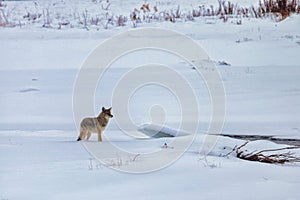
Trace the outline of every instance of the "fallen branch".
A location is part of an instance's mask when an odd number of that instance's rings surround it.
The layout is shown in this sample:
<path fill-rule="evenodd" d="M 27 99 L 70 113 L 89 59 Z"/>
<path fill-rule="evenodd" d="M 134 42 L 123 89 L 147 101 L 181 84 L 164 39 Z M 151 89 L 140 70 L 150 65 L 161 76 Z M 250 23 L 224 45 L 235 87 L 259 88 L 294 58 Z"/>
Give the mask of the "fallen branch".
<path fill-rule="evenodd" d="M 294 153 L 290 152 L 291 151 L 287 152 L 280 153 L 279 151 L 294 149 L 299 149 L 300 147 L 300 146 L 292 146 L 280 148 L 273 149 L 269 149 L 258 151 L 254 151 L 250 153 L 245 154 L 244 152 L 248 150 L 242 150 L 242 148 L 246 146 L 249 142 L 250 141 L 248 141 L 243 144 L 239 146 L 236 145 L 229 153 L 224 156 L 228 156 L 234 152 L 235 152 L 237 158 L 239 158 L 245 160 L 261 162 L 275 164 L 281 164 L 295 162 L 300 162 L 300 157 L 294 156 Z M 278 152 L 274 154 L 264 154 L 267 152 Z"/>

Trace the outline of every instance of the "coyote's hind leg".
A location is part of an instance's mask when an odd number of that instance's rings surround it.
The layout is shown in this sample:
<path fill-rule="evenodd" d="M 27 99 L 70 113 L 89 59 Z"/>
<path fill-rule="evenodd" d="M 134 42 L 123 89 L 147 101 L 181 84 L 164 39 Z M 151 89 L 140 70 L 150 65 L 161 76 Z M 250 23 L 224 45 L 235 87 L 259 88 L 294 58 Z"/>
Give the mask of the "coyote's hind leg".
<path fill-rule="evenodd" d="M 87 133 L 87 140 L 89 140 L 92 134 L 89 130 Z"/>

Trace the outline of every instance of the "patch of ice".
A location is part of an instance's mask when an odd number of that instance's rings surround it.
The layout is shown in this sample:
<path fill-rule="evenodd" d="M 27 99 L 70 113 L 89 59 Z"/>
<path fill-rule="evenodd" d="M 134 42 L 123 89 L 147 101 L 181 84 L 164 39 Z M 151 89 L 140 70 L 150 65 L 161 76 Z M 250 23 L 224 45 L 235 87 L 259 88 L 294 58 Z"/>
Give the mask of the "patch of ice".
<path fill-rule="evenodd" d="M 159 125 L 151 124 L 143 124 L 145 125 L 141 125 L 138 130 L 143 133 L 150 137 L 156 138 L 169 137 L 174 137 L 191 135 L 183 131 L 172 129 L 168 127 L 163 127 Z"/>
<path fill-rule="evenodd" d="M 25 88 L 27 89 L 22 89 L 18 91 L 21 93 L 33 92 L 37 92 L 41 90 L 34 88 Z"/>

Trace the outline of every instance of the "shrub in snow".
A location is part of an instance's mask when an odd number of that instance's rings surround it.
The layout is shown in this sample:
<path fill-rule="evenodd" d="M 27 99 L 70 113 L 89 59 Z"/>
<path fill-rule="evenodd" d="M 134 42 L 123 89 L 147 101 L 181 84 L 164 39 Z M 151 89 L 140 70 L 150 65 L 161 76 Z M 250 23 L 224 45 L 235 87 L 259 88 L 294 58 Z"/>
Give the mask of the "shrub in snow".
<path fill-rule="evenodd" d="M 257 16 L 264 16 L 267 14 L 273 13 L 278 19 L 279 20 L 283 20 L 287 17 L 290 16 L 291 13 L 299 13 L 300 9 L 299 7 L 300 2 L 297 0 L 264 0 L 262 3 L 260 0 L 259 4 L 259 8 L 257 10 Z"/>
<path fill-rule="evenodd" d="M 130 20 L 133 27 L 137 27 L 138 23 L 146 23 L 166 21 L 174 23 L 179 22 L 192 21 L 200 17 L 204 18 L 206 23 L 215 23 L 218 18 L 225 22 L 231 22 L 241 26 L 243 18 L 247 18 L 251 17 L 258 18 L 264 18 L 269 17 L 277 21 L 281 21 L 292 13 L 300 13 L 300 0 L 260 0 L 258 6 L 252 6 L 248 8 L 239 6 L 238 4 L 234 4 L 229 1 L 223 0 L 218 0 L 218 6 L 213 6 L 199 5 L 190 9 L 182 10 L 180 4 L 173 8 L 164 10 L 163 6 L 171 4 L 161 2 L 157 2 L 153 7 L 146 2 L 140 6 L 135 8 L 128 15 L 119 13 L 113 13 L 110 0 L 92 0 L 93 8 L 85 6 L 76 7 L 69 11 L 65 2 L 49 3 L 40 1 L 40 2 L 27 3 L 25 9 L 20 9 L 19 4 L 13 4 L 17 6 L 11 9 L 1 1 L 0 6 L 0 26 L 8 26 L 13 27 L 19 24 L 20 27 L 34 23 L 40 23 L 42 27 L 51 28 L 73 27 L 84 28 L 88 30 L 92 27 L 108 29 L 109 27 L 120 26 L 125 26 L 128 19 Z M 13 10 L 17 7 L 17 11 Z"/>
<path fill-rule="evenodd" d="M 7 27 L 7 26 L 12 27 L 16 26 L 15 25 L 10 19 L 10 16 L 15 14 L 13 12 L 15 8 L 10 9 L 7 5 L 2 2 L 0 2 L 0 26 Z"/>
<path fill-rule="evenodd" d="M 47 8 L 48 9 L 43 9 L 43 18 L 44 22 L 43 27 L 47 28 L 51 28 L 52 27 L 51 24 L 51 20 L 52 22 L 49 9 Z"/>
<path fill-rule="evenodd" d="M 125 24 L 127 21 L 127 17 L 126 16 L 120 15 L 121 16 L 117 16 L 117 22 L 118 26 L 125 26 Z"/>

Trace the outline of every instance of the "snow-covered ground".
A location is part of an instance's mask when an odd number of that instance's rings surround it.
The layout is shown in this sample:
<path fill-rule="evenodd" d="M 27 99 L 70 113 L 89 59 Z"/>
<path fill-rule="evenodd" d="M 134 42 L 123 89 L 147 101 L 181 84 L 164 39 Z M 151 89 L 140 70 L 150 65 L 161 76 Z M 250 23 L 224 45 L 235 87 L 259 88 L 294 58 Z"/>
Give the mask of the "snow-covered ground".
<path fill-rule="evenodd" d="M 231 156 L 223 157 L 236 145 L 241 145 L 245 141 L 227 138 L 219 138 L 218 143 L 205 159 L 200 158 L 199 151 L 209 124 L 211 113 L 210 97 L 204 84 L 192 67 L 178 59 L 158 51 L 141 51 L 120 59 L 103 78 L 96 91 L 95 115 L 104 106 L 111 106 L 110 94 L 116 80 L 133 66 L 153 61 L 171 66 L 184 76 L 189 81 L 197 96 L 200 110 L 200 126 L 196 139 L 188 150 L 173 164 L 155 172 L 137 175 L 119 172 L 103 165 L 89 154 L 80 142 L 75 142 L 78 135 L 73 119 L 72 100 L 74 83 L 79 69 L 85 58 L 100 43 L 114 35 L 132 29 L 128 26 L 97 30 L 41 28 L 38 24 L 21 28 L 0 28 L 0 111 L 0 199 L 97 199 L 101 198 L 110 199 L 289 199 L 298 199 L 300 181 L 299 164 L 274 165 L 241 160 Z M 159 27 L 168 28 L 185 34 L 198 42 L 217 65 L 226 91 L 226 115 L 223 133 L 239 135 L 269 135 L 281 138 L 300 139 L 300 66 L 299 62 L 300 50 L 300 16 L 293 15 L 278 23 L 268 19 L 243 19 L 243 25 L 238 25 L 212 18 L 199 18 L 194 21 L 173 23 L 165 22 L 155 22 L 138 27 Z M 157 103 L 164 105 L 170 120 L 166 122 L 170 129 L 177 125 L 180 116 L 177 103 L 173 96 L 157 87 L 149 86 L 137 93 L 132 100 L 130 113 L 138 125 L 149 123 L 148 109 L 150 105 Z M 140 140 L 126 136 L 118 128 L 113 117 L 104 133 L 104 144 L 110 142 L 121 148 L 140 153 L 162 150 L 171 153 L 180 150 L 178 146 L 172 146 L 171 141 L 175 138 L 152 138 Z M 246 148 L 250 151 L 287 146 L 261 140 L 252 142 Z M 139 6 L 145 1 L 126 2 L 112 1 L 112 8 L 119 12 Z M 174 3 L 170 1 L 159 1 L 158 6 L 173 6 L 182 5 L 183 10 L 191 5 L 179 0 Z M 143 161 L 138 156 L 135 160 L 123 160 L 122 164 L 117 160 L 111 164 L 117 168 Z M 27 2 L 8 2 L 15 5 L 18 12 L 22 10 L 25 4 L 34 4 Z M 248 0 L 241 2 L 248 6 L 257 2 Z M 173 148 L 161 149 L 166 142 Z M 207 1 L 192 1 L 191 4 L 211 2 Z M 182 140 L 189 136 L 183 135 L 175 139 Z M 95 143 L 97 136 L 93 135 L 91 145 Z M 74 8 L 67 3 L 66 11 Z M 86 2 L 86 6 L 92 8 L 94 4 Z M 217 64 L 224 61 L 230 65 Z M 296 155 L 300 156 L 299 150 L 295 151 Z M 157 71 L 157 77 L 162 75 Z"/>

